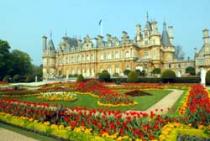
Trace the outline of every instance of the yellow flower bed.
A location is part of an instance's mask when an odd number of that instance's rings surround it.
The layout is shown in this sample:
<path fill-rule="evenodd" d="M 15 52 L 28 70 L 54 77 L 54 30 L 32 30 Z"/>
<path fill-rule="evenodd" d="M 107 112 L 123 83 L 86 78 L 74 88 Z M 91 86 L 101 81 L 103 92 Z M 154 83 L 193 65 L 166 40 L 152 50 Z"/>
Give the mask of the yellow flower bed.
<path fill-rule="evenodd" d="M 46 100 L 51 101 L 75 101 L 77 99 L 77 95 L 73 92 L 44 92 L 46 93 L 41 93 L 37 98 Z"/>
<path fill-rule="evenodd" d="M 123 104 L 108 104 L 102 103 L 99 101 L 97 101 L 97 104 L 100 106 L 113 107 L 126 106 L 132 106 L 138 104 L 135 100 L 133 103 L 127 104 L 125 104 L 121 103 Z"/>
<path fill-rule="evenodd" d="M 88 92 L 73 92 L 76 94 L 85 95 L 87 95 L 97 98 L 100 97 L 92 93 Z"/>
<path fill-rule="evenodd" d="M 199 126 L 199 129 L 192 128 L 191 125 L 185 125 L 180 123 L 174 122 L 176 123 L 169 123 L 162 128 L 161 131 L 161 135 L 159 137 L 159 141 L 176 141 L 177 137 L 179 134 L 195 136 L 205 138 L 209 138 L 210 136 L 204 133 L 204 129 L 208 129 L 209 131 L 210 127 L 210 126 L 206 127 L 202 126 Z"/>

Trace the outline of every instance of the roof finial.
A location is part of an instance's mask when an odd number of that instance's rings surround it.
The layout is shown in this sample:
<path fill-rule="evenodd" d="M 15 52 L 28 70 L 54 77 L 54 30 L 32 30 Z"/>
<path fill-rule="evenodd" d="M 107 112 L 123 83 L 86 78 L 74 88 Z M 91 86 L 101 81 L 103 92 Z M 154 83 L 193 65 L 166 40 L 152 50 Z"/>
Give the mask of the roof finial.
<path fill-rule="evenodd" d="M 146 17 L 148 23 L 149 20 L 149 15 L 147 10 Z"/>

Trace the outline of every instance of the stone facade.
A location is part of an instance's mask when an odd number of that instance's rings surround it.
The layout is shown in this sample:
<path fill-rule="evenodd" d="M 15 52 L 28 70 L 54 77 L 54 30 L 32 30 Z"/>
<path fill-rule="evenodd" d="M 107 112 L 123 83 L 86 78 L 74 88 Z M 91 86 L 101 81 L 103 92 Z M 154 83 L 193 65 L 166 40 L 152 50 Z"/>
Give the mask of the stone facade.
<path fill-rule="evenodd" d="M 123 31 L 122 34 L 121 40 L 109 34 L 106 35 L 106 41 L 103 36 L 99 35 L 95 38 L 92 38 L 87 35 L 83 40 L 69 37 L 66 35 L 63 37 L 57 49 L 55 49 L 52 38 L 48 40 L 46 36 L 42 36 L 43 44 L 43 75 L 44 79 L 52 79 L 62 77 L 68 78 L 69 75 L 79 74 L 83 74 L 84 77 L 96 77 L 96 75 L 104 70 L 106 70 L 112 75 L 116 73 L 122 76 L 125 69 L 136 70 L 136 69 L 143 70 L 150 76 L 153 69 L 156 68 L 166 69 L 169 68 L 174 69 L 179 76 L 185 73 L 185 68 L 188 66 L 194 66 L 196 61 L 176 61 L 176 58 L 174 58 L 174 53 L 175 51 L 173 43 L 173 27 L 171 26 L 166 27 L 166 23 L 163 24 L 163 29 L 162 34 L 158 31 L 157 21 L 147 21 L 143 30 L 139 23 L 136 27 L 136 35 L 134 39 L 130 39 L 130 38 L 127 32 Z"/>

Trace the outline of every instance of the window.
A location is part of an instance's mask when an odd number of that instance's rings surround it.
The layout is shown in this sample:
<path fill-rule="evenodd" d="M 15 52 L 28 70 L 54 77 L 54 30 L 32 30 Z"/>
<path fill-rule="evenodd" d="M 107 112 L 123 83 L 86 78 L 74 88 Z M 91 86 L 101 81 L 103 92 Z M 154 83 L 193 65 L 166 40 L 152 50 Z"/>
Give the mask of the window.
<path fill-rule="evenodd" d="M 119 52 L 117 50 L 115 53 L 115 57 L 116 59 L 121 58 L 119 56 Z"/>
<path fill-rule="evenodd" d="M 125 56 L 127 58 L 131 57 L 130 56 L 130 52 L 128 51 L 126 51 Z"/>

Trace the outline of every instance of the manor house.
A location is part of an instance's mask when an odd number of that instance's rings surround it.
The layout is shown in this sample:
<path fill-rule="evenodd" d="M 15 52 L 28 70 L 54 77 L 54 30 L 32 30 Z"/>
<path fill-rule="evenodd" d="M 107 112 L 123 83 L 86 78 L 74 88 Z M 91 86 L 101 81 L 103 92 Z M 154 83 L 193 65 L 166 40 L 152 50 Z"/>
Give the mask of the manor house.
<path fill-rule="evenodd" d="M 140 24 L 136 25 L 136 31 L 135 38 L 131 39 L 126 31 L 123 31 L 122 34 L 121 39 L 118 38 L 107 33 L 105 40 L 103 36 L 99 35 L 95 38 L 91 38 L 88 34 L 83 40 L 75 38 L 69 37 L 66 34 L 63 38 L 56 49 L 51 36 L 49 39 L 45 36 L 42 37 L 43 47 L 43 80 L 52 79 L 63 77 L 68 78 L 70 75 L 81 74 L 85 77 L 91 78 L 92 77 L 96 77 L 96 75 L 106 69 L 111 75 L 118 74 L 119 76 L 123 76 L 123 71 L 127 69 L 131 70 L 135 70 L 146 71 L 147 76 L 151 76 L 151 73 L 154 68 L 161 68 L 161 70 L 168 69 L 172 69 L 176 72 L 177 76 L 185 75 L 185 68 L 191 66 L 196 68 L 196 72 L 198 73 L 200 67 L 210 67 L 210 53 L 209 36 L 207 28 L 203 31 L 204 44 L 202 48 L 199 52 L 195 54 L 195 58 L 192 60 L 177 60 L 174 55 L 175 51 L 173 42 L 174 38 L 173 33 L 173 26 L 167 26 L 165 22 L 163 24 L 163 29 L 161 33 L 158 29 L 157 22 L 147 20 L 145 25 L 143 28 Z"/>

